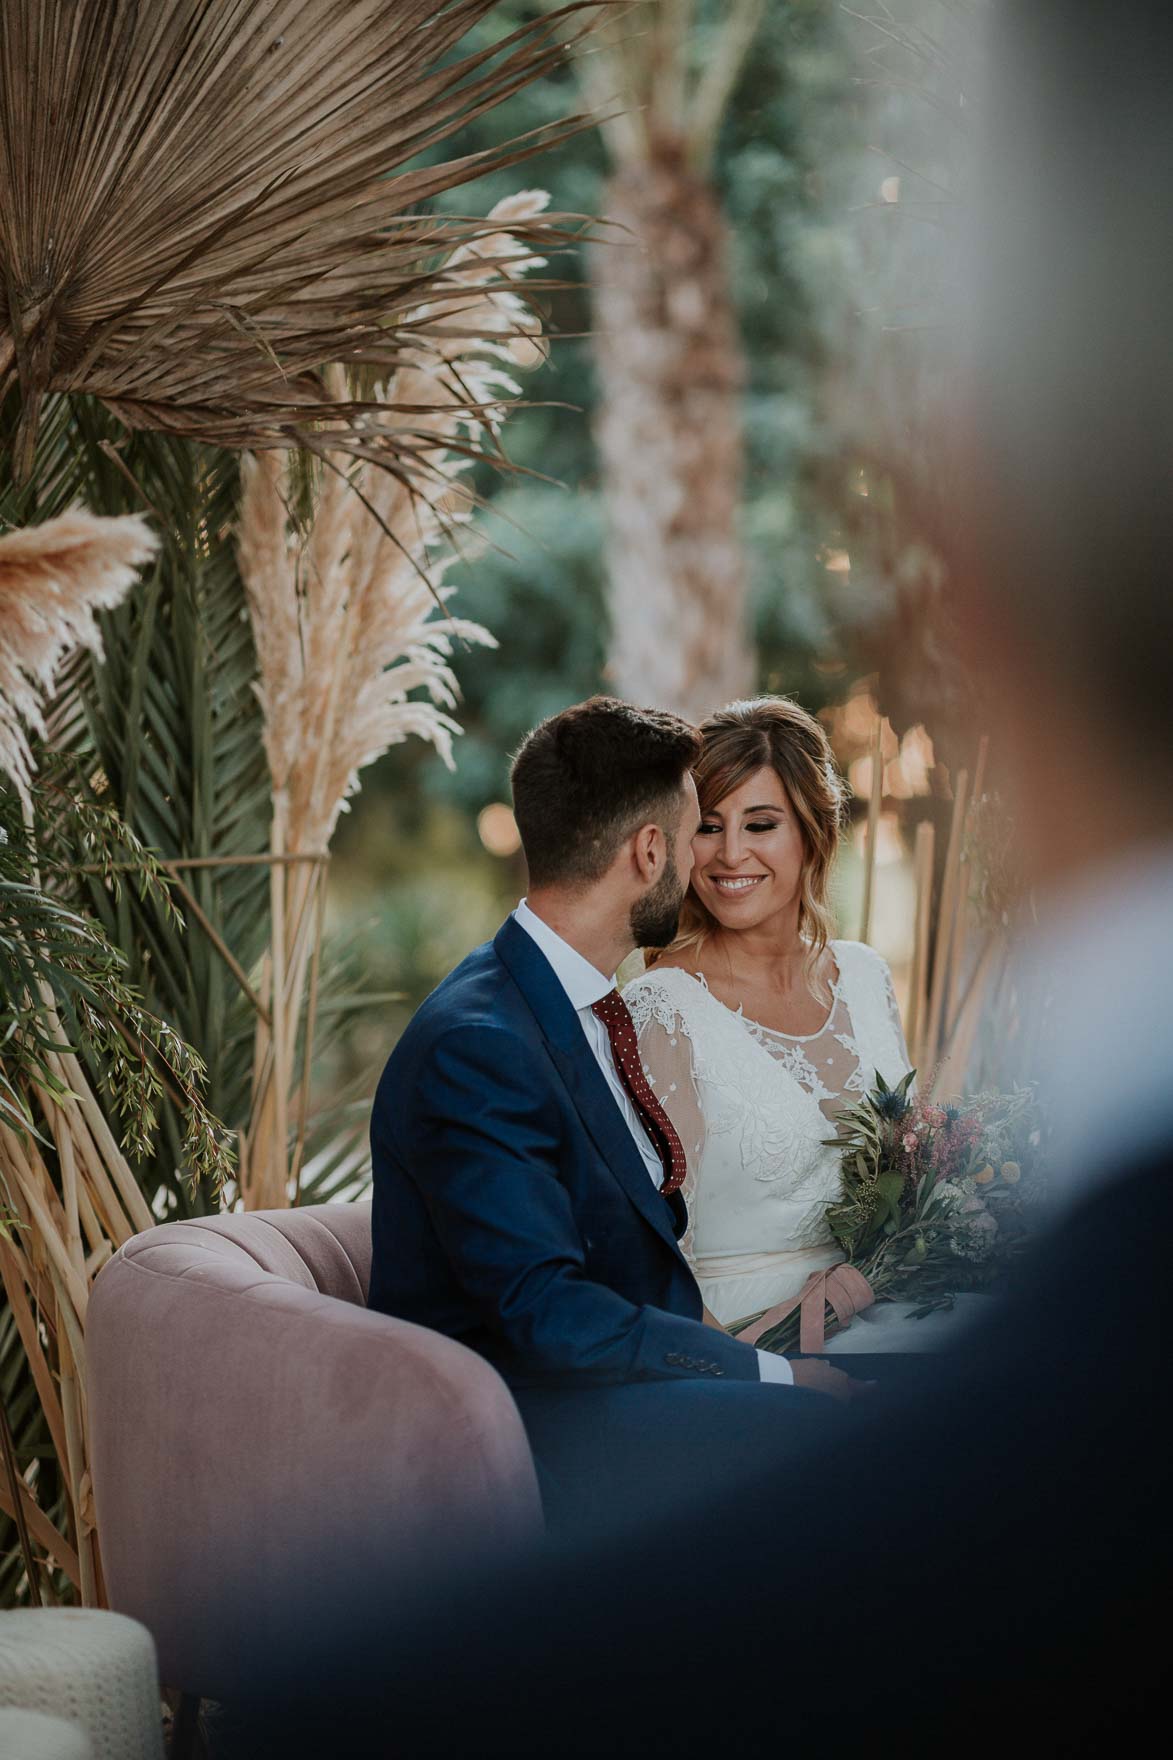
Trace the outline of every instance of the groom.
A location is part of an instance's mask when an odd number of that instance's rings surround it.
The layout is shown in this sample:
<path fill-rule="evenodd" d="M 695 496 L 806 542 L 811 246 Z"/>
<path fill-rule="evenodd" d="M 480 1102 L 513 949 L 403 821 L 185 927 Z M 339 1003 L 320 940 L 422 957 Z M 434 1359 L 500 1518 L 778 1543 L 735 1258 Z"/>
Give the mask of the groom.
<path fill-rule="evenodd" d="M 597 696 L 545 721 L 526 738 L 512 768 L 514 806 L 529 871 L 530 892 L 492 941 L 472 952 L 422 1005 L 390 1057 L 377 1091 L 372 1122 L 374 1193 L 371 1307 L 446 1333 L 488 1358 L 510 1384 L 527 1428 L 552 1520 L 605 1510 L 614 1472 L 655 1492 L 667 1454 L 697 1490 L 714 1487 L 764 1445 L 799 1448 L 833 1416 L 822 1394 L 848 1395 L 848 1378 L 817 1359 L 788 1364 L 703 1323 L 702 1297 L 677 1243 L 686 1226 L 683 1147 L 642 1072 L 632 1022 L 612 976 L 632 948 L 669 942 L 688 883 L 699 807 L 690 772 L 700 750 L 696 730 L 672 715 Z"/>

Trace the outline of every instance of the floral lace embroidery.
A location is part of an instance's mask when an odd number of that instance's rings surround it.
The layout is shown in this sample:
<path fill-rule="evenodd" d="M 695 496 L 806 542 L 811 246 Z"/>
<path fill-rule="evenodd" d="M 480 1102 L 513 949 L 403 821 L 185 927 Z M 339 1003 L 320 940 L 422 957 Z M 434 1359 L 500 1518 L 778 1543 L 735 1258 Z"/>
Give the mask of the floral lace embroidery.
<path fill-rule="evenodd" d="M 821 1080 L 815 1067 L 803 1048 L 802 1042 L 790 1039 L 748 1019 L 742 1013 L 741 1018 L 755 1040 L 764 1047 L 775 1060 L 820 1103 L 833 1099 L 832 1093 Z"/>
<path fill-rule="evenodd" d="M 834 1033 L 835 1041 L 841 1045 L 852 1060 L 853 1068 L 843 1085 L 843 1093 L 865 1093 L 869 1091 L 874 1081 L 874 1076 L 865 1070 L 864 1058 L 855 1033 Z"/>
<path fill-rule="evenodd" d="M 675 1005 L 662 986 L 643 980 L 638 980 L 624 991 L 624 997 L 633 1020 L 637 1033 L 653 1021 L 670 1034 L 679 1026 L 683 1027 L 683 1022 Z"/>

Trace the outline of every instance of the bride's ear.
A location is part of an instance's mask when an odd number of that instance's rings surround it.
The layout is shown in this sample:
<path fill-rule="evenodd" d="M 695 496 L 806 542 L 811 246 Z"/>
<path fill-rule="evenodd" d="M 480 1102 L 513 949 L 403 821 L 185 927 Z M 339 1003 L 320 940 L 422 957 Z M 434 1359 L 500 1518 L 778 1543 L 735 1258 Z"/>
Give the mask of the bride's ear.
<path fill-rule="evenodd" d="M 640 876 L 648 885 L 659 879 L 664 870 L 667 859 L 667 845 L 663 829 L 653 822 L 639 828 L 633 839 L 633 859 Z"/>

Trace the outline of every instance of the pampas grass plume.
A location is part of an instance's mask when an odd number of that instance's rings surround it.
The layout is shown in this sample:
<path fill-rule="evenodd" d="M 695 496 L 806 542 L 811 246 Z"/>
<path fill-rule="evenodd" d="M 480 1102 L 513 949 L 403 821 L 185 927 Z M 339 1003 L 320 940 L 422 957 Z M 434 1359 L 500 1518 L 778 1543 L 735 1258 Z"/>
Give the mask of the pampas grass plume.
<path fill-rule="evenodd" d="M 98 517 L 78 506 L 40 525 L 17 529 L 0 536 L 0 766 L 27 799 L 34 768 L 27 730 L 44 733 L 43 705 L 64 660 L 80 646 L 101 654 L 101 642 L 96 613 L 119 605 L 159 543 L 141 516 Z"/>
<path fill-rule="evenodd" d="M 499 431 L 519 388 L 506 369 L 535 368 L 546 356 L 539 320 L 508 285 L 544 262 L 501 225 L 520 229 L 543 212 L 549 197 L 532 189 L 507 198 L 492 209 L 484 235 L 451 253 L 446 280 L 465 288 L 468 298 L 436 315 L 422 306 L 403 327 L 426 336 L 391 382 L 375 392 L 398 427 L 397 409 L 408 408 L 417 470 L 410 488 L 389 472 L 363 462 L 347 477 L 326 468 L 320 474 L 309 524 L 297 532 L 289 514 L 291 486 L 288 460 L 273 451 L 245 458 L 238 547 L 256 642 L 265 740 L 274 793 L 287 803 L 287 849 L 324 851 L 361 769 L 408 736 L 427 739 L 451 767 L 458 687 L 449 661 L 456 643 L 496 646 L 493 636 L 476 623 L 437 613 L 452 591 L 442 583 L 453 558 L 449 535 L 471 518 L 472 502 L 460 479 L 469 466 L 463 443 L 477 447 Z"/>

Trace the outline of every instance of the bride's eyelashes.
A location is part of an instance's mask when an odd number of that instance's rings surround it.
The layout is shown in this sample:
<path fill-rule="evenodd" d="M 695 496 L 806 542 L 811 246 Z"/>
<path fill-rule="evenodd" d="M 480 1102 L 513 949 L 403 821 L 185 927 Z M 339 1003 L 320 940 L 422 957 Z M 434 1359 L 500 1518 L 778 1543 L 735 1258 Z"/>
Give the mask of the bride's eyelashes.
<path fill-rule="evenodd" d="M 781 820 L 773 821 L 753 821 L 747 824 L 743 829 L 749 832 L 766 833 L 778 829 Z M 719 834 L 722 828 L 719 824 L 702 823 L 697 834 L 701 836 Z"/>

